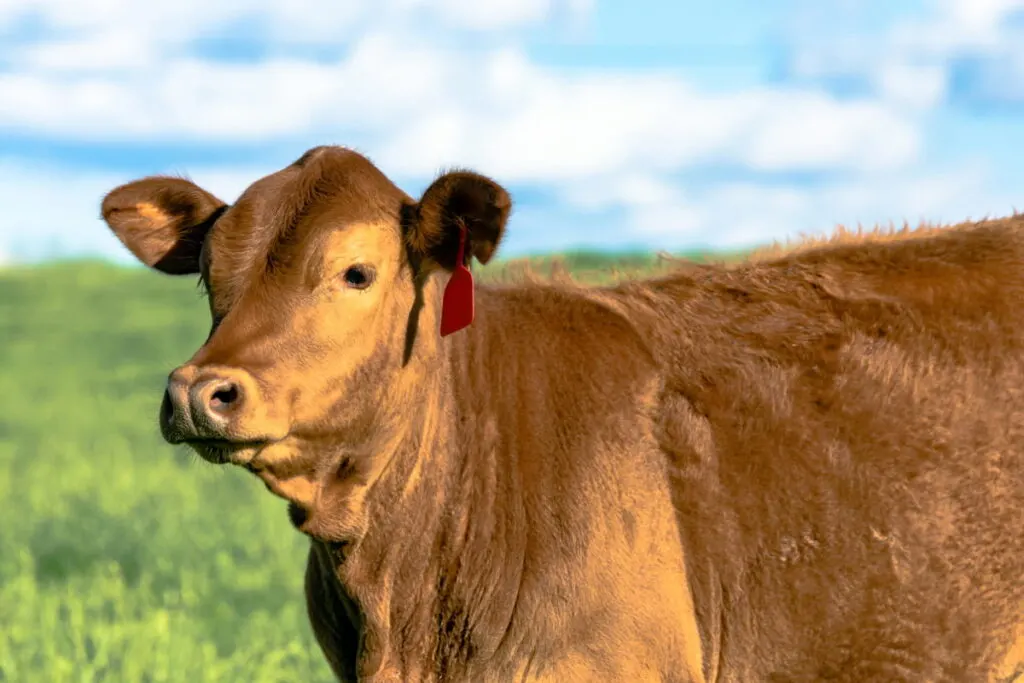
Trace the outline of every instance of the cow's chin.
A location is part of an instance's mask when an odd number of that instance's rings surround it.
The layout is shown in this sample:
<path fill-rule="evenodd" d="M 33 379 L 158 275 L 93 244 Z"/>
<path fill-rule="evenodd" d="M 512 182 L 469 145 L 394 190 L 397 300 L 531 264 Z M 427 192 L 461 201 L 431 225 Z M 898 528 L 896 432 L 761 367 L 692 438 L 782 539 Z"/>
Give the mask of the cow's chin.
<path fill-rule="evenodd" d="M 360 537 L 366 530 L 366 516 L 363 504 L 364 483 L 352 475 L 352 469 L 348 464 L 340 465 L 327 453 L 310 447 L 310 443 L 291 437 L 280 442 L 269 444 L 243 467 L 262 481 L 269 492 L 288 502 L 288 517 L 296 529 L 312 538 L 334 544 L 347 544 Z"/>
<path fill-rule="evenodd" d="M 210 463 L 219 465 L 230 464 L 246 466 L 258 457 L 270 444 L 265 441 L 239 442 L 219 439 L 202 439 L 200 440 L 191 440 L 184 442 L 204 460 Z"/>
<path fill-rule="evenodd" d="M 286 439 L 281 441 L 266 444 L 247 460 L 238 459 L 234 462 L 256 475 L 267 487 L 269 491 L 286 500 L 306 506 L 313 505 L 319 485 L 316 475 L 316 454 L 304 451 L 296 440 Z"/>

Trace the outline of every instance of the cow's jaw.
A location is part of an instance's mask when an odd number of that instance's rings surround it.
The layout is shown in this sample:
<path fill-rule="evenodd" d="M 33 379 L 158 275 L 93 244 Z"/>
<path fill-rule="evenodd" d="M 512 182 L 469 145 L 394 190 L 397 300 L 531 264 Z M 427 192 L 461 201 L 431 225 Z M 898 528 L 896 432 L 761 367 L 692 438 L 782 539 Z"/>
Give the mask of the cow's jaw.
<path fill-rule="evenodd" d="M 315 476 L 309 473 L 301 473 L 285 478 L 279 478 L 271 468 L 260 468 L 251 464 L 244 465 L 250 471 L 254 473 L 265 485 L 270 492 L 294 505 L 305 509 L 314 505 L 319 486 Z"/>
<path fill-rule="evenodd" d="M 296 438 L 289 438 L 279 442 L 268 444 L 249 460 L 236 463 L 257 477 L 270 493 L 288 502 L 288 515 L 294 527 L 299 531 L 315 539 L 330 542 L 350 542 L 363 532 L 362 513 L 361 509 L 366 488 L 365 482 L 351 470 L 350 460 L 341 453 L 328 453 Z M 324 516 L 325 505 L 329 512 Z"/>
<path fill-rule="evenodd" d="M 266 486 L 271 493 L 288 501 L 304 507 L 313 505 L 316 501 L 318 484 L 317 458 L 309 454 L 304 455 L 292 438 L 277 442 L 266 444 L 247 459 L 240 458 L 232 462 L 255 474 Z"/>

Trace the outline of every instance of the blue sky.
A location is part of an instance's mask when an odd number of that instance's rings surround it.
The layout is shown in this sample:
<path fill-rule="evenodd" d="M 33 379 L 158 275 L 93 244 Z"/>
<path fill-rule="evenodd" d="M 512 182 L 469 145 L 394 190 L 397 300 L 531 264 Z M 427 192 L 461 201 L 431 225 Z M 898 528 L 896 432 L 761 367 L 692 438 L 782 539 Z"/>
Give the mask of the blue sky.
<path fill-rule="evenodd" d="M 5 0 L 0 12 L 0 261 L 75 255 L 129 258 L 98 218 L 99 199 L 114 185 L 151 173 L 184 173 L 230 202 L 252 181 L 291 162 L 311 145 L 340 143 L 361 150 L 414 197 L 443 169 L 461 165 L 491 175 L 511 189 L 515 203 L 505 255 L 580 247 L 673 249 L 746 246 L 826 231 L 837 225 L 959 220 L 1004 215 L 1024 202 L 1024 0 L 831 0 L 719 0 L 376 0 Z"/>

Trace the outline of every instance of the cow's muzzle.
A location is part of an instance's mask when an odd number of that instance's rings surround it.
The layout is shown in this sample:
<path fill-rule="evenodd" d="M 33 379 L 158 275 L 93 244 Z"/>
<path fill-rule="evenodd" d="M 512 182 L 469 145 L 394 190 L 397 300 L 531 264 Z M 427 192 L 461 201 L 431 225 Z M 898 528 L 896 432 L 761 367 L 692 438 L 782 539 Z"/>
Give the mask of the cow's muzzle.
<path fill-rule="evenodd" d="M 252 403 L 258 400 L 258 390 L 252 377 L 243 371 L 231 368 L 203 368 L 187 365 L 175 370 L 169 377 L 160 410 L 159 425 L 164 439 L 171 444 L 189 444 L 204 459 L 216 463 L 235 462 L 254 451 L 275 438 L 252 428 Z"/>

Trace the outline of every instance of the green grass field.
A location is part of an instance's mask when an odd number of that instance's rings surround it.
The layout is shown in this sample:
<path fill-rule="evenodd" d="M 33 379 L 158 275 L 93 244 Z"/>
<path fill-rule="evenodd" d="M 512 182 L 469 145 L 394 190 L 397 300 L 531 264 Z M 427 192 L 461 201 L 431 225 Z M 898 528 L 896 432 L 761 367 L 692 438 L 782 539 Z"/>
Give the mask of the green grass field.
<path fill-rule="evenodd" d="M 91 263 L 68 263 L 0 271 L 0 681 L 26 683 L 92 682 L 284 682 L 332 680 L 307 624 L 301 586 L 308 542 L 288 525 L 284 503 L 268 494 L 258 480 L 239 470 L 207 466 L 187 451 L 164 445 L 155 420 L 167 372 L 190 356 L 206 337 L 209 315 L 193 278 L 171 278 L 144 270 Z M 633 274 L 658 270 L 656 257 L 579 254 L 563 257 L 561 266 L 583 280 L 606 281 L 612 272 Z M 481 279 L 500 279 L 515 266 L 500 264 L 483 269 Z M 534 260 L 541 273 L 551 267 L 551 259 Z"/>

